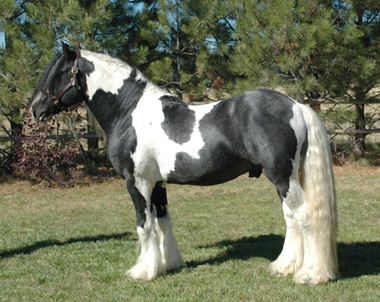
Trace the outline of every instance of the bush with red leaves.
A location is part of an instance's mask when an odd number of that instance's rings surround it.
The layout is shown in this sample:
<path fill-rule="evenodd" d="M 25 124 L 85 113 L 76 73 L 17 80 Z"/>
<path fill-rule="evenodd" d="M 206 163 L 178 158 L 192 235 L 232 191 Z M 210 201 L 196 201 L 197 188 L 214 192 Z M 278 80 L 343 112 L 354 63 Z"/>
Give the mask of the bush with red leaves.
<path fill-rule="evenodd" d="M 75 145 L 64 144 L 61 140 L 59 143 L 51 137 L 52 130 L 55 128 L 52 122 L 40 123 L 35 123 L 29 115 L 25 120 L 22 132 L 18 136 L 17 142 L 15 148 L 16 161 L 13 164 L 14 170 L 22 175 L 39 182 L 44 179 L 50 180 L 50 177 L 47 172 L 47 168 L 53 173 L 75 166 L 75 159 L 77 158 L 79 151 L 79 147 Z"/>

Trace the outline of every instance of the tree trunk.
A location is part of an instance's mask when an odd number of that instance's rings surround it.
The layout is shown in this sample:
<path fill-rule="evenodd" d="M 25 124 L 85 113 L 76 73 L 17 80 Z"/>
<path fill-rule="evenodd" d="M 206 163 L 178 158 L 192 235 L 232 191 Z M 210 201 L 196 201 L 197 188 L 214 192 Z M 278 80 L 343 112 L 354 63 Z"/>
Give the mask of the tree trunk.
<path fill-rule="evenodd" d="M 23 125 L 12 121 L 13 120 L 10 120 L 11 132 L 12 137 L 14 137 L 18 138 L 21 133 L 22 133 Z M 11 162 L 13 163 L 17 162 L 19 158 L 18 157 L 17 152 L 20 148 L 18 144 L 14 141 L 12 141 L 11 152 Z"/>
<path fill-rule="evenodd" d="M 366 122 L 365 117 L 365 105 L 363 104 L 356 104 L 355 106 L 356 110 L 355 129 L 365 129 Z M 365 141 L 366 135 L 364 134 L 355 134 L 354 141 L 354 151 L 360 154 L 362 154 L 366 149 Z"/>
<path fill-rule="evenodd" d="M 183 89 L 181 83 L 180 85 L 181 79 L 181 58 L 180 39 L 180 29 L 179 10 L 179 6 L 180 4 L 178 0 L 177 0 L 176 5 L 176 27 L 177 25 L 176 32 L 177 30 L 176 35 L 177 59 L 177 69 L 178 77 L 177 75 L 178 89 L 178 96 L 182 101 L 183 97 Z"/>
<path fill-rule="evenodd" d="M 88 133 L 96 133 L 96 120 L 94 116 L 90 110 L 88 108 L 87 112 L 88 126 L 87 124 Z M 88 150 L 97 150 L 99 147 L 98 138 L 88 138 Z"/>

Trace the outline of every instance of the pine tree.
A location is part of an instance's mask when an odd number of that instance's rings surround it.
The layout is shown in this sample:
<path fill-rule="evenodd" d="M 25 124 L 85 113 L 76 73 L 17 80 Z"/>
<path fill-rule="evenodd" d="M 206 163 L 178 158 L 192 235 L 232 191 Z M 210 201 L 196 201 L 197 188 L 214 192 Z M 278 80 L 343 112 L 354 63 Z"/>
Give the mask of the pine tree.
<path fill-rule="evenodd" d="M 5 47 L 0 54 L 2 59 L 0 63 L 2 78 L 0 84 L 0 102 L 1 114 L 9 120 L 13 134 L 21 130 L 24 112 L 36 84 L 43 70 L 59 48 L 58 46 L 62 40 L 70 43 L 75 47 L 81 44 L 90 49 L 101 48 L 103 39 L 101 39 L 102 31 L 109 17 L 108 0 L 84 1 L 62 0 L 32 1 L 7 1 L 1 3 L 0 9 L 1 13 L 0 24 L 5 33 L 6 39 Z"/>
<path fill-rule="evenodd" d="M 378 95 L 373 95 L 372 90 L 379 82 L 380 69 L 379 58 L 380 8 L 376 0 L 364 1 L 355 0 L 345 1 L 313 0 L 308 1 L 288 0 L 249 1 L 233 0 L 222 1 L 216 0 L 198 1 L 196 5 L 190 0 L 58 0 L 35 1 L 29 0 L 3 0 L 0 4 L 0 28 L 6 33 L 6 48 L 0 50 L 0 102 L 1 114 L 10 120 L 14 129 L 20 126 L 24 110 L 39 77 L 47 63 L 59 49 L 58 45 L 63 41 L 70 43 L 73 47 L 80 45 L 84 48 L 118 57 L 141 70 L 156 83 L 178 93 L 181 97 L 184 92 L 195 100 L 219 97 L 212 88 L 222 87 L 221 91 L 236 93 L 259 87 L 281 88 L 297 100 L 318 99 L 329 97 L 358 102 L 356 106 L 357 115 L 353 122 L 359 130 L 367 126 L 363 103 L 378 100 Z M 356 136 L 358 150 L 365 150 L 365 136 Z"/>
<path fill-rule="evenodd" d="M 334 47 L 334 51 L 330 59 L 330 65 L 328 70 L 323 77 L 325 87 L 328 87 L 330 95 L 335 98 L 340 98 L 349 102 L 355 102 L 355 107 L 356 115 L 353 121 L 356 129 L 365 129 L 370 122 L 369 118 L 365 113 L 365 104 L 369 102 L 380 102 L 380 94 L 374 94 L 373 89 L 380 84 L 380 3 L 375 0 L 367 1 L 351 0 L 353 1 L 328 1 L 328 6 L 332 12 L 332 20 L 335 28 Z M 366 148 L 364 134 L 356 134 L 354 144 L 355 150 L 361 154 Z"/>
<path fill-rule="evenodd" d="M 282 87 L 285 91 L 296 99 L 301 101 L 306 97 L 311 97 L 316 93 L 320 94 L 324 93 L 325 87 L 319 82 L 317 74 L 321 73 L 326 63 L 326 56 L 333 51 L 333 37 L 334 29 L 330 22 L 331 16 L 330 11 L 319 5 L 318 1 L 275 0 L 262 2 L 258 1 L 236 2 L 235 8 L 237 12 L 236 25 L 236 33 L 237 41 L 229 68 L 236 73 L 237 79 L 235 90 L 239 92 L 258 87 L 269 87 L 273 88 Z"/>
<path fill-rule="evenodd" d="M 199 1 L 196 6 L 192 0 L 160 0 L 157 8 L 158 20 L 156 24 L 156 31 L 161 39 L 156 49 L 157 59 L 149 64 L 147 75 L 155 82 L 177 92 L 181 98 L 184 91 L 189 95 L 192 100 L 202 100 L 209 97 L 209 91 L 217 79 L 221 79 L 226 76 L 227 68 L 227 59 L 231 34 L 231 30 L 225 21 L 228 17 L 228 11 L 222 1 L 212 0 Z"/>
<path fill-rule="evenodd" d="M 373 95 L 372 89 L 380 83 L 380 49 L 379 45 L 380 25 L 380 6 L 376 0 L 366 1 L 355 0 L 347 1 L 298 1 L 294 0 L 242 1 L 230 1 L 236 13 L 236 42 L 229 66 L 231 72 L 235 72 L 237 79 L 229 83 L 238 92 L 258 87 L 281 88 L 298 101 L 334 98 L 356 103 L 356 117 L 353 121 L 356 129 L 364 129 L 367 123 L 364 108 L 366 102 L 379 100 L 379 95 Z M 365 148 L 365 135 L 359 133 L 355 138 L 355 147 L 361 153 Z"/>
<path fill-rule="evenodd" d="M 25 107 L 28 102 L 28 96 L 30 96 L 30 92 L 33 88 L 39 68 L 47 62 L 48 52 L 42 53 L 35 50 L 39 46 L 38 39 L 43 35 L 50 36 L 49 32 L 43 32 L 42 28 L 36 40 L 31 38 L 33 28 L 29 28 L 29 20 L 25 18 L 27 7 L 30 3 L 27 1 L 11 1 L 7 0 L 2 2 L 0 7 L 1 15 L 0 23 L 2 28 L 5 33 L 5 47 L 0 52 L 1 59 L 0 64 L 1 71 L 0 94 L 0 104 L 1 114 L 9 120 L 13 134 L 21 129 L 22 118 L 21 109 Z"/>
<path fill-rule="evenodd" d="M 87 2 L 87 6 L 82 6 L 79 1 L 67 0 L 25 1 L 16 1 L 6 0 L 1 3 L 1 26 L 5 33 L 6 39 L 5 47 L 0 53 L 2 59 L 0 63 L 2 79 L 0 86 L 0 101 L 2 114 L 6 116 L 13 124 L 20 124 L 22 120 L 22 109 L 26 107 L 34 87 L 43 70 L 54 55 L 60 41 L 65 40 L 76 46 L 82 44 L 90 48 L 99 47 L 101 39 L 97 39 L 97 30 L 102 27 L 107 16 L 106 5 L 109 1 L 101 0 Z"/>

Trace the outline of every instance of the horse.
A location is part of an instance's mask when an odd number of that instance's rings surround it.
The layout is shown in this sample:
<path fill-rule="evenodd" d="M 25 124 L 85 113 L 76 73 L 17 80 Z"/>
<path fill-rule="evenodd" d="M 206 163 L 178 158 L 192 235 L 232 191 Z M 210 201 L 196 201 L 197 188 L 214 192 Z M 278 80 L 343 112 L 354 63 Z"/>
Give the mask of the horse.
<path fill-rule="evenodd" d="M 324 125 L 313 110 L 278 92 L 267 89 L 252 90 L 222 101 L 202 104 L 189 104 L 147 80 L 141 72 L 118 59 L 85 50 L 74 50 L 64 43 L 63 51 L 52 60 L 43 73 L 29 102 L 29 109 L 36 120 L 45 121 L 63 110 L 86 103 L 106 133 L 109 159 L 118 174 L 124 179 L 136 211 L 137 230 L 140 254 L 135 265 L 127 271 L 129 277 L 135 279 L 150 280 L 166 272 L 179 269 L 186 266 L 173 233 L 168 207 L 166 183 L 208 186 L 223 183 L 246 173 L 252 178 L 257 178 L 263 173 L 276 187 L 281 202 L 286 225 L 286 233 L 283 248 L 277 259 L 270 264 L 270 272 L 275 275 L 293 275 L 294 281 L 301 284 L 320 284 L 336 279 L 338 274 L 337 247 L 337 211 L 334 179 L 329 141 Z"/>

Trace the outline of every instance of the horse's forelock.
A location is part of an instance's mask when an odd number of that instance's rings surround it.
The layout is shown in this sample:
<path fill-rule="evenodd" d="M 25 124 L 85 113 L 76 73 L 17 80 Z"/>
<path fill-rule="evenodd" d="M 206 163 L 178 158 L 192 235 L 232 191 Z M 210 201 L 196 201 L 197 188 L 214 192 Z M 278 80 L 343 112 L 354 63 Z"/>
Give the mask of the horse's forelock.
<path fill-rule="evenodd" d="M 63 67 L 64 61 L 64 57 L 61 53 L 61 55 L 57 56 L 50 66 L 50 68 L 45 76 L 46 76 L 45 80 L 43 81 L 46 83 L 50 83 L 52 79 L 56 74 L 59 69 Z"/>
<path fill-rule="evenodd" d="M 41 76 L 39 81 L 38 82 L 33 94 L 30 100 L 29 99 L 28 108 L 38 93 L 45 90 L 46 86 L 46 84 L 50 82 L 52 78 L 55 74 L 62 63 L 63 55 L 61 54 L 52 59 L 52 60 L 47 66 Z"/>

